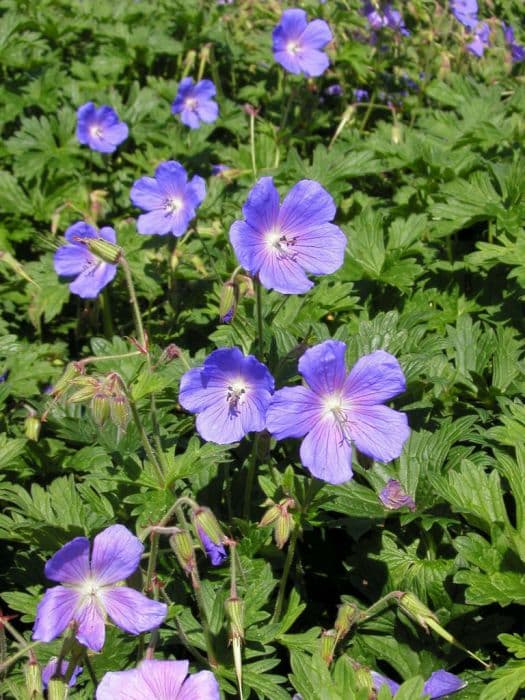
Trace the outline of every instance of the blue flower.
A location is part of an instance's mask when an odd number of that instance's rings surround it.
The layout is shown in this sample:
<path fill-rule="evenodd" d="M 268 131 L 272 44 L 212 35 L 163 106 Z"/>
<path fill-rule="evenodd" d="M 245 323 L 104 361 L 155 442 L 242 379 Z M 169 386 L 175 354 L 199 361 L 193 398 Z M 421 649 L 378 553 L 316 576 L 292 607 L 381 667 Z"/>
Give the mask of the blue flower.
<path fill-rule="evenodd" d="M 201 123 L 212 123 L 218 118 L 219 110 L 218 104 L 212 99 L 216 94 L 216 89 L 213 82 L 207 79 L 201 80 L 196 85 L 191 77 L 187 77 L 182 80 L 179 85 L 178 92 L 172 104 L 171 110 L 173 114 L 180 114 L 182 123 L 191 128 L 195 129 L 199 127 Z"/>
<path fill-rule="evenodd" d="M 450 0 L 450 7 L 453 14 L 458 21 L 470 30 L 474 30 L 478 23 L 477 12 L 478 14 L 478 9 L 477 0 Z"/>
<path fill-rule="evenodd" d="M 314 285 L 306 276 L 306 272 L 318 275 L 334 273 L 342 264 L 346 245 L 346 235 L 330 221 L 335 217 L 336 207 L 331 195 L 316 181 L 302 179 L 291 190 L 280 205 L 278 192 L 271 177 L 263 177 L 253 187 L 243 208 L 244 221 L 235 221 L 230 230 L 230 240 L 241 265 L 253 275 L 257 274 L 262 285 L 285 294 L 304 293 Z"/>
<path fill-rule="evenodd" d="M 328 86 L 325 90 L 325 94 L 329 96 L 340 96 L 343 94 L 343 90 L 340 84 L 335 84 Z"/>
<path fill-rule="evenodd" d="M 163 235 L 170 233 L 177 237 L 183 235 L 187 229 L 190 221 L 195 217 L 197 208 L 203 200 L 206 194 L 206 187 L 203 178 L 199 176 L 195 176 L 188 182 L 186 170 L 178 161 L 166 161 L 158 166 L 155 172 L 155 177 L 142 177 L 134 183 L 130 193 L 132 204 L 148 212 L 139 216 L 137 222 L 137 229 L 140 234 L 148 235 L 152 234 Z"/>
<path fill-rule="evenodd" d="M 41 675 L 43 688 L 47 689 L 50 679 L 57 673 L 58 663 L 58 657 L 51 657 L 51 658 L 42 671 Z M 83 668 L 79 666 L 75 666 L 74 670 L 68 683 L 69 687 L 73 687 L 79 674 L 83 672 Z M 62 660 L 61 666 L 60 675 L 64 677 L 67 672 L 69 664 L 68 660 Z"/>
<path fill-rule="evenodd" d="M 317 19 L 307 23 L 307 13 L 301 9 L 288 9 L 283 12 L 280 22 L 274 29 L 272 34 L 273 42 L 273 52 L 275 60 L 289 72 L 295 74 L 303 74 L 307 77 L 318 77 L 329 67 L 329 58 L 322 50 L 332 39 L 332 34 L 328 25 L 324 20 Z"/>
<path fill-rule="evenodd" d="M 525 47 L 515 42 L 514 28 L 510 25 L 506 25 L 503 21 L 502 26 L 505 41 L 511 51 L 511 56 L 513 64 L 514 63 L 523 61 L 525 58 Z"/>
<path fill-rule="evenodd" d="M 390 479 L 382 491 L 380 492 L 379 497 L 384 506 L 390 510 L 396 510 L 403 507 L 408 507 L 410 510 L 415 511 L 416 507 L 415 503 L 411 496 L 406 493 L 399 481 L 392 479 Z"/>
<path fill-rule="evenodd" d="M 77 124 L 76 135 L 79 142 L 84 145 L 88 145 L 93 150 L 105 153 L 112 153 L 128 136 L 128 126 L 119 120 L 117 113 L 110 107 L 104 105 L 97 109 L 93 102 L 89 102 L 77 109 Z"/>
<path fill-rule="evenodd" d="M 206 534 L 202 528 L 198 527 L 197 531 L 203 547 L 212 565 L 217 566 L 221 565 L 227 557 L 227 553 L 222 543 L 220 542 L 215 542 Z"/>
<path fill-rule="evenodd" d="M 266 422 L 266 414 L 274 388 L 274 380 L 267 368 L 252 355 L 245 356 L 238 348 L 222 348 L 212 352 L 206 359 L 202 367 L 189 370 L 181 377 L 179 401 L 184 408 L 193 413 L 197 413 L 196 430 L 204 440 L 221 444 L 228 444 L 239 441 L 249 432 L 263 430 Z"/>
<path fill-rule="evenodd" d="M 354 98 L 357 102 L 367 101 L 369 98 L 369 94 L 367 90 L 365 89 L 356 88 L 353 92 Z"/>
<path fill-rule="evenodd" d="M 68 228 L 65 233 L 66 245 L 59 247 L 54 256 L 54 268 L 56 273 L 63 277 L 75 278 L 69 286 L 71 292 L 85 299 L 96 298 L 103 288 L 114 279 L 117 269 L 117 265 L 105 262 L 90 251 L 83 239 L 96 239 L 101 238 L 113 244 L 117 243 L 114 229 L 110 227 L 104 227 L 99 230 L 84 222 L 79 221 Z"/>
<path fill-rule="evenodd" d="M 435 700 L 456 692 L 467 686 L 467 683 L 457 676 L 442 669 L 431 674 L 425 683 L 423 690 L 423 696 L 430 696 L 430 700 Z M 387 685 L 394 697 L 401 686 L 394 681 L 376 672 L 370 671 L 374 686 L 374 690 L 378 691 L 383 685 Z"/>
<path fill-rule="evenodd" d="M 482 23 L 476 30 L 474 34 L 474 38 L 467 46 L 467 50 L 472 54 L 480 58 L 483 56 L 485 49 L 489 46 L 490 28 L 487 23 Z"/>
<path fill-rule="evenodd" d="M 397 359 L 385 351 L 379 350 L 360 358 L 348 375 L 345 365 L 345 344 L 339 341 L 327 340 L 307 350 L 299 360 L 299 371 L 307 385 L 283 388 L 274 394 L 268 411 L 266 428 L 278 439 L 304 437 L 300 450 L 301 463 L 316 477 L 332 484 L 340 484 L 352 479 L 352 459 L 354 446 L 362 453 L 380 462 L 388 462 L 398 457 L 409 434 L 407 416 L 382 404 L 405 389 L 405 377 Z"/>

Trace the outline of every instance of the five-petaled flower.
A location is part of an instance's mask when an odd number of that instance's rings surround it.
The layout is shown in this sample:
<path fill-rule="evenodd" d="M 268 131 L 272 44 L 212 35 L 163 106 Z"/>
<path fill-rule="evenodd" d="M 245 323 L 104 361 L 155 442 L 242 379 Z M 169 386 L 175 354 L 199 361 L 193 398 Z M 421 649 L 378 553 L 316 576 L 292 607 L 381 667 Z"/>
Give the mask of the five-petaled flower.
<path fill-rule="evenodd" d="M 275 60 L 288 71 L 294 74 L 302 73 L 307 77 L 313 77 L 320 76 L 328 67 L 330 63 L 328 57 L 322 50 L 332 39 L 332 34 L 328 25 L 324 20 L 316 19 L 307 23 L 307 13 L 301 9 L 288 9 L 283 12 L 280 22 L 273 30 L 273 52 Z"/>
<path fill-rule="evenodd" d="M 456 692 L 467 686 L 467 683 L 457 676 L 442 669 L 433 673 L 426 681 L 423 688 L 423 696 L 435 700 Z M 401 686 L 394 681 L 372 670 L 371 673 L 374 689 L 378 692 L 383 685 L 387 685 L 391 693 L 394 697 Z"/>
<path fill-rule="evenodd" d="M 216 94 L 216 89 L 214 83 L 210 80 L 206 79 L 202 80 L 195 84 L 191 77 L 186 77 L 179 83 L 178 92 L 172 104 L 171 110 L 173 114 L 180 114 L 182 123 L 193 129 L 199 128 L 201 122 L 211 123 L 217 120 L 219 111 L 218 105 L 213 98 Z"/>
<path fill-rule="evenodd" d="M 316 477 L 333 484 L 344 483 L 352 478 L 352 454 L 354 446 L 364 454 L 380 462 L 388 462 L 398 457 L 409 434 L 406 415 L 382 404 L 389 399 L 405 390 L 405 376 L 396 358 L 384 351 L 378 350 L 359 359 L 348 375 L 345 365 L 345 344 L 339 341 L 327 340 L 307 350 L 299 360 L 299 371 L 308 386 L 285 387 L 274 394 L 267 416 L 267 428 L 277 439 L 306 436 L 301 444 L 300 455 L 302 464 Z"/>
<path fill-rule="evenodd" d="M 188 676 L 189 661 L 143 660 L 136 669 L 124 671 L 106 673 L 102 679 L 96 691 L 96 700 L 220 700 L 219 686 L 212 672 L 205 670 Z"/>
<path fill-rule="evenodd" d="M 75 278 L 69 285 L 70 291 L 86 299 L 96 298 L 100 292 L 116 275 L 117 265 L 105 262 L 94 253 L 90 251 L 83 239 L 103 239 L 113 244 L 117 243 L 114 229 L 110 227 L 104 227 L 99 230 L 84 222 L 79 221 L 68 228 L 65 233 L 66 245 L 59 247 L 54 256 L 54 269 L 58 275 L 68 278 Z"/>
<path fill-rule="evenodd" d="M 167 161 L 160 164 L 155 171 L 155 177 L 143 177 L 136 181 L 131 189 L 130 198 L 134 205 L 148 212 L 139 216 L 137 222 L 138 233 L 147 235 L 152 234 L 165 235 L 170 233 L 177 237 L 183 235 L 187 229 L 190 221 L 195 217 L 197 208 L 202 202 L 206 194 L 206 186 L 203 178 L 196 175 L 188 182 L 187 173 L 183 166 L 178 161 Z"/>
<path fill-rule="evenodd" d="M 245 356 L 238 348 L 222 348 L 214 351 L 206 358 L 202 367 L 189 370 L 181 379 L 179 401 L 182 406 L 189 411 L 198 414 L 196 422 L 197 431 L 203 439 L 220 444 L 228 444 L 239 441 L 249 432 L 263 430 L 265 426 L 266 414 L 274 388 L 274 380 L 267 368 L 252 355 Z"/>
<path fill-rule="evenodd" d="M 253 187 L 243 208 L 245 221 L 235 221 L 230 230 L 230 240 L 241 264 L 252 274 L 257 274 L 262 286 L 287 294 L 307 292 L 314 284 L 306 277 L 306 272 L 318 275 L 335 272 L 343 263 L 346 240 L 345 234 L 331 222 L 335 215 L 336 207 L 331 195 L 316 181 L 302 180 L 293 187 L 280 205 L 278 192 L 271 177 L 263 177 Z"/>
<path fill-rule="evenodd" d="M 38 641 L 49 642 L 61 634 L 73 622 L 76 637 L 80 643 L 95 651 L 100 651 L 104 645 L 106 614 L 119 627 L 134 635 L 158 627 L 166 617 L 167 608 L 166 604 L 152 600 L 135 590 L 119 584 L 138 568 L 144 548 L 139 539 L 121 525 L 113 525 L 95 536 L 91 553 L 89 538 L 77 537 L 65 545 L 46 563 L 45 573 L 48 578 L 63 584 L 49 589 L 39 603 L 32 637 Z"/>
<path fill-rule="evenodd" d="M 114 109 L 104 105 L 97 109 L 93 102 L 89 102 L 77 109 L 77 123 L 76 136 L 80 143 L 88 146 L 93 150 L 105 153 L 112 153 L 128 136 L 128 127 L 125 123 L 120 121 L 118 116 Z"/>

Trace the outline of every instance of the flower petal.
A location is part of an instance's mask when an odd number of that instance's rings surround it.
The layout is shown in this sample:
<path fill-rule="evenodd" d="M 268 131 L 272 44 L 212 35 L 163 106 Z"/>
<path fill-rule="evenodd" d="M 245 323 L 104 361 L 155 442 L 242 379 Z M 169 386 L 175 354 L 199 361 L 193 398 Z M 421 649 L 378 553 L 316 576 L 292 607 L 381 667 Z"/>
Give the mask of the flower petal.
<path fill-rule="evenodd" d="M 116 244 L 116 234 L 115 230 L 111 227 L 101 227 L 98 232 L 98 236 L 111 243 Z"/>
<path fill-rule="evenodd" d="M 131 669 L 131 670 L 115 672 L 107 672 L 103 677 L 96 690 L 96 700 L 159 700 L 138 669 Z"/>
<path fill-rule="evenodd" d="M 114 584 L 127 578 L 137 570 L 144 547 L 140 540 L 125 527 L 117 524 L 109 527 L 102 531 L 94 538 L 91 562 L 92 573 L 98 585 L 106 586 Z"/>
<path fill-rule="evenodd" d="M 279 194 L 273 183 L 273 177 L 262 177 L 251 190 L 243 207 L 243 214 L 247 223 L 256 230 L 264 233 L 269 231 L 276 227 L 279 214 Z"/>
<path fill-rule="evenodd" d="M 185 107 L 181 111 L 181 121 L 184 125 L 196 130 L 200 125 L 200 120 L 197 113 L 194 109 L 190 109 Z"/>
<path fill-rule="evenodd" d="M 353 367 L 344 385 L 344 394 L 352 404 L 367 405 L 379 404 L 405 391 L 406 387 L 405 376 L 397 359 L 389 353 L 382 350 L 378 350 L 360 358 Z"/>
<path fill-rule="evenodd" d="M 332 197 L 318 182 L 311 180 L 300 180 L 287 194 L 280 209 L 279 220 L 279 228 L 282 232 L 292 236 L 299 234 L 304 230 L 310 231 L 321 225 L 333 220 L 336 212 L 336 207 Z"/>
<path fill-rule="evenodd" d="M 433 673 L 425 683 L 423 690 L 423 693 L 430 695 L 431 700 L 437 699 L 453 693 L 465 687 L 467 684 L 463 679 L 442 669 Z"/>
<path fill-rule="evenodd" d="M 206 185 L 205 180 L 201 177 L 196 175 L 191 178 L 188 184 L 187 193 L 188 201 L 191 203 L 192 207 L 197 207 L 201 204 L 204 199 L 206 195 Z"/>
<path fill-rule="evenodd" d="M 135 182 L 131 189 L 130 196 L 131 201 L 135 206 L 147 211 L 158 209 L 164 209 L 166 197 L 164 193 L 160 188 L 158 183 L 154 178 L 145 176 Z"/>
<path fill-rule="evenodd" d="M 330 395 L 341 390 L 345 383 L 346 375 L 345 358 L 346 344 L 340 341 L 328 340 L 308 349 L 299 360 L 298 367 L 300 373 L 313 391 L 322 396 Z"/>
<path fill-rule="evenodd" d="M 313 274 L 331 274 L 340 268 L 344 261 L 344 256 L 347 243 L 347 239 L 341 228 L 329 223 L 316 226 L 315 230 L 305 231 L 298 237 L 293 249 L 295 261 L 306 271 Z"/>
<path fill-rule="evenodd" d="M 60 276 L 65 277 L 71 277 L 79 275 L 93 257 L 93 255 L 84 245 L 66 245 L 61 247 L 55 252 L 53 262 L 55 272 Z"/>
<path fill-rule="evenodd" d="M 302 268 L 293 258 L 282 255 L 277 251 L 272 250 L 268 253 L 260 257 L 262 261 L 258 271 L 259 280 L 264 287 L 268 289 L 273 289 L 284 294 L 299 294 L 307 292 L 313 285 L 313 282 L 308 279 Z"/>
<path fill-rule="evenodd" d="M 80 643 L 95 651 L 100 651 L 104 645 L 105 637 L 105 618 L 95 599 L 86 598 L 82 605 L 75 614 L 75 620 L 78 625 L 76 633 L 76 637 Z"/>
<path fill-rule="evenodd" d="M 161 190 L 165 196 L 180 196 L 185 192 L 187 184 L 187 173 L 184 167 L 177 161 L 170 161 L 161 162 L 155 171 L 155 177 Z"/>
<path fill-rule="evenodd" d="M 177 696 L 177 700 L 220 700 L 220 694 L 218 682 L 212 672 L 208 671 L 202 671 L 188 677 L 184 683 L 181 690 Z"/>
<path fill-rule="evenodd" d="M 229 231 L 230 240 L 235 253 L 241 265 L 253 275 L 259 270 L 261 263 L 260 256 L 266 254 L 263 237 L 261 233 L 250 225 L 242 221 L 238 220 L 233 223 Z"/>
<path fill-rule="evenodd" d="M 165 235 L 171 232 L 173 215 L 160 208 L 159 209 L 153 210 L 145 214 L 140 215 L 137 220 L 137 232 L 144 235 Z"/>
<path fill-rule="evenodd" d="M 129 132 L 128 125 L 122 122 L 120 122 L 104 130 L 103 138 L 108 144 L 112 145 L 114 149 L 125 140 L 127 139 Z"/>
<path fill-rule="evenodd" d="M 332 484 L 340 484 L 348 481 L 353 477 L 352 464 L 352 447 L 350 441 L 343 435 L 339 426 L 331 415 L 328 415 L 318 421 L 314 427 L 306 436 L 301 444 L 300 455 L 302 464 L 307 467 L 313 476 Z"/>
<path fill-rule="evenodd" d="M 359 451 L 375 460 L 386 463 L 396 458 L 401 454 L 404 444 L 409 436 L 410 432 L 406 415 L 383 405 L 360 405 L 346 411 L 349 424 L 349 430 L 351 437 Z"/>
<path fill-rule="evenodd" d="M 84 269 L 70 285 L 70 291 L 78 295 L 83 298 L 96 298 L 100 292 L 116 275 L 117 266 L 99 261 L 85 267 Z"/>
<path fill-rule="evenodd" d="M 304 49 L 311 49 L 318 50 L 324 48 L 332 39 L 332 33 L 326 21 L 320 19 L 316 19 L 308 23 L 308 24 L 301 36 L 301 47 Z"/>
<path fill-rule="evenodd" d="M 307 26 L 307 13 L 303 9 L 286 9 L 282 15 L 279 24 L 275 27 L 272 34 L 274 51 L 285 50 L 287 43 L 291 41 L 297 41 L 301 37 Z"/>
<path fill-rule="evenodd" d="M 387 686 L 394 697 L 401 685 L 381 674 L 371 670 L 370 674 L 372 677 L 374 690 L 379 691 L 383 685 L 387 685 Z"/>
<path fill-rule="evenodd" d="M 224 400 L 227 393 L 227 386 L 223 383 L 209 385 L 208 380 L 208 375 L 205 374 L 203 368 L 194 368 L 185 373 L 181 379 L 179 395 L 179 403 L 187 410 L 194 413 L 202 411 L 212 405 Z"/>
<path fill-rule="evenodd" d="M 321 412 L 321 407 L 319 396 L 306 387 L 298 386 L 294 387 L 286 387 L 276 392 L 272 398 L 266 420 L 266 427 L 277 440 L 290 437 L 301 438 L 311 430 L 319 419 Z"/>
<path fill-rule="evenodd" d="M 307 49 L 298 53 L 298 62 L 301 70 L 306 77 L 317 77 L 323 74 L 330 64 L 329 58 L 324 52 L 310 49 Z"/>
<path fill-rule="evenodd" d="M 199 434 L 204 440 L 220 444 L 229 444 L 240 441 L 247 433 L 243 426 L 241 413 L 237 410 L 232 409 L 225 396 L 222 401 L 211 405 L 197 416 L 196 423 L 196 429 Z"/>
<path fill-rule="evenodd" d="M 49 642 L 61 634 L 72 620 L 80 598 L 79 594 L 72 589 L 66 588 L 62 586 L 57 586 L 47 590 L 42 599 L 38 604 L 35 622 L 33 630 L 33 639 L 44 642 Z"/>
<path fill-rule="evenodd" d="M 45 573 L 48 579 L 62 583 L 76 584 L 81 583 L 90 576 L 89 555 L 90 545 L 88 537 L 77 537 L 65 545 L 54 554 L 47 562 L 45 566 Z"/>
<path fill-rule="evenodd" d="M 159 627 L 165 619 L 167 614 L 167 605 L 150 599 L 136 590 L 126 587 L 119 586 L 104 591 L 100 594 L 109 616 L 117 626 L 132 634 L 138 634 Z"/>
<path fill-rule="evenodd" d="M 271 396 L 269 391 L 256 389 L 248 391 L 244 400 L 239 409 L 241 418 L 242 428 L 245 434 L 253 431 L 257 432 L 264 430 L 266 423 L 267 411 L 270 404 Z"/>
<path fill-rule="evenodd" d="M 219 112 L 218 104 L 214 101 L 210 100 L 204 100 L 199 103 L 196 110 L 199 118 L 202 122 L 207 123 L 211 123 L 217 120 Z"/>
<path fill-rule="evenodd" d="M 291 53 L 285 50 L 280 51 L 274 51 L 274 57 L 277 63 L 278 63 L 289 72 L 296 75 L 302 72 L 302 70 L 297 53 Z"/>
<path fill-rule="evenodd" d="M 209 100 L 216 95 L 216 88 L 214 84 L 211 80 L 207 79 L 203 79 L 196 84 L 193 91 L 193 95 L 200 100 Z"/>

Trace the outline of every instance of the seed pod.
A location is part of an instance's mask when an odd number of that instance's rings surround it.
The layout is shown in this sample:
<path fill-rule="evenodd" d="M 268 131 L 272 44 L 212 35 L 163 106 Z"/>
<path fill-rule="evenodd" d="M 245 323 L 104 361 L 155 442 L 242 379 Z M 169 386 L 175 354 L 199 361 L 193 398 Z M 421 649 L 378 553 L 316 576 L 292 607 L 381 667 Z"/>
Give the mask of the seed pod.
<path fill-rule="evenodd" d="M 427 632 L 429 632 L 430 622 L 434 623 L 438 622 L 437 616 L 411 592 L 398 595 L 398 604 L 401 610 L 407 614 L 412 619 L 416 622 Z"/>

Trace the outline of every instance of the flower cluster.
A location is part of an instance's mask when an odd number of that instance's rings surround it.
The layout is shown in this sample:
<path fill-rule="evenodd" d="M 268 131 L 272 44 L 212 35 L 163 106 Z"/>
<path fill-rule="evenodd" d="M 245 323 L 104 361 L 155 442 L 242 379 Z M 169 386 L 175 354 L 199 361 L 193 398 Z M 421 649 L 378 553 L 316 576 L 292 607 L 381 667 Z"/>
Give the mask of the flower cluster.
<path fill-rule="evenodd" d="M 286 387 L 273 394 L 273 379 L 266 367 L 252 356 L 245 357 L 237 348 L 216 350 L 206 360 L 202 368 L 189 370 L 182 378 L 179 399 L 181 405 L 190 411 L 198 414 L 196 428 L 203 439 L 222 444 L 236 442 L 251 431 L 259 431 L 265 428 L 277 439 L 304 437 L 300 451 L 301 463 L 316 477 L 333 484 L 343 483 L 352 478 L 353 448 L 380 462 L 388 462 L 398 457 L 409 434 L 406 415 L 385 406 L 384 402 L 405 390 L 405 378 L 397 360 L 389 353 L 379 350 L 361 358 L 348 375 L 345 366 L 345 344 L 338 341 L 326 341 L 307 350 L 299 361 L 299 370 L 308 386 Z"/>

